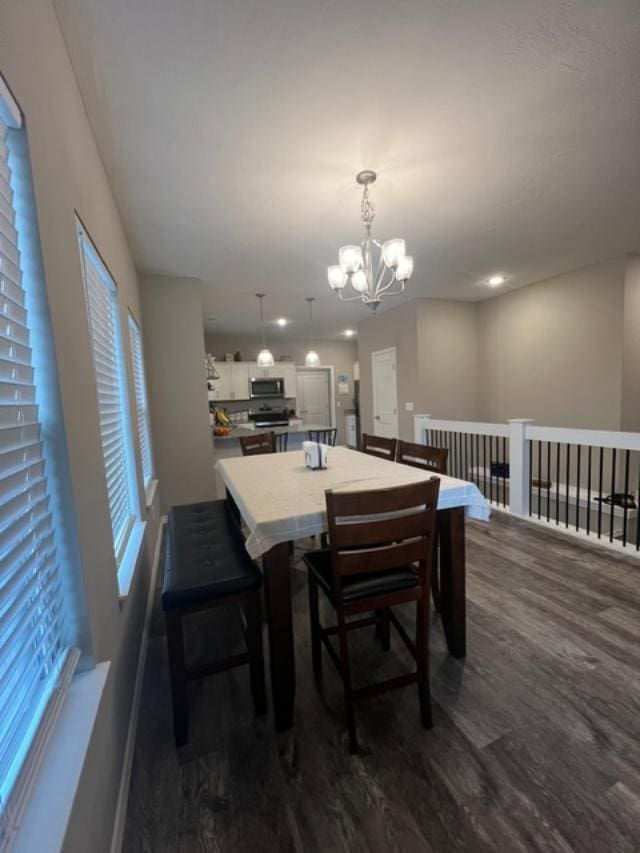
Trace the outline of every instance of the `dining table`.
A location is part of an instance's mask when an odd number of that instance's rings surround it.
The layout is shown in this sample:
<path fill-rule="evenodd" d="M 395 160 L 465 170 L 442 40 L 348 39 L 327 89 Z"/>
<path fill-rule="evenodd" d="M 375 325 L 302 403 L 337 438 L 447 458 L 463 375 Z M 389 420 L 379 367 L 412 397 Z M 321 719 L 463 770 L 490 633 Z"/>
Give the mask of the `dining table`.
<path fill-rule="evenodd" d="M 448 651 L 458 659 L 466 655 L 465 544 L 465 517 L 486 521 L 491 513 L 489 505 L 477 486 L 473 483 L 372 456 L 362 452 L 339 446 L 329 449 L 326 469 L 316 470 L 306 467 L 303 450 L 220 459 L 215 467 L 226 488 L 227 499 L 246 531 L 245 547 L 252 558 L 261 558 L 267 611 L 271 683 L 276 731 L 283 732 L 292 726 L 295 700 L 295 660 L 290 567 L 292 542 L 323 534 L 328 530 L 325 497 L 326 490 L 345 491 L 370 490 L 411 484 L 436 475 L 440 480 L 437 518 L 440 582 L 440 613 Z"/>

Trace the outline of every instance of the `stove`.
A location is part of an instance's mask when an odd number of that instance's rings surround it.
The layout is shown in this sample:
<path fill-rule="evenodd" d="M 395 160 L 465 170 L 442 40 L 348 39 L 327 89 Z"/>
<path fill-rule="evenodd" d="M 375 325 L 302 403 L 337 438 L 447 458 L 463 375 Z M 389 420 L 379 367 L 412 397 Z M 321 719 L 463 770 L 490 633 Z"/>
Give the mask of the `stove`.
<path fill-rule="evenodd" d="M 289 426 L 288 410 L 284 409 L 271 409 L 267 407 L 261 408 L 257 411 L 249 412 L 249 419 L 254 423 L 257 428 L 267 428 L 281 426 Z"/>

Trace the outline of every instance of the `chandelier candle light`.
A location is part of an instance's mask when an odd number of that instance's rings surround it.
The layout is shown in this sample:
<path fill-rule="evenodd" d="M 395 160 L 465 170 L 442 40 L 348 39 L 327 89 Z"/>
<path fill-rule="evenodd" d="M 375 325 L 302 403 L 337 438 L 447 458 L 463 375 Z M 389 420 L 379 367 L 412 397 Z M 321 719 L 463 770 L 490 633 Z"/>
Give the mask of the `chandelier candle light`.
<path fill-rule="evenodd" d="M 369 185 L 375 182 L 377 175 L 372 169 L 359 172 L 355 180 L 364 187 L 361 205 L 361 216 L 365 226 L 365 240 L 359 245 L 346 245 L 339 249 L 339 264 L 328 267 L 328 280 L 331 287 L 337 294 L 341 301 L 353 301 L 359 299 L 376 311 L 383 295 L 399 295 L 404 291 L 406 283 L 413 271 L 413 257 L 406 255 L 404 240 L 398 237 L 381 244 L 371 236 L 371 228 L 375 215 L 375 206 L 369 196 Z M 352 296 L 344 296 L 344 290 L 348 282 L 356 293 Z M 378 262 L 374 273 L 374 246 L 379 252 Z"/>
<path fill-rule="evenodd" d="M 322 363 L 319 355 L 313 347 L 313 329 L 312 306 L 315 297 L 307 297 L 306 300 L 309 307 L 309 342 L 310 348 L 305 358 L 305 365 L 308 367 L 317 367 Z"/>
<path fill-rule="evenodd" d="M 257 365 L 260 367 L 270 367 L 274 365 L 274 358 L 271 352 L 267 349 L 265 341 L 264 321 L 263 310 L 263 299 L 265 295 L 264 293 L 257 293 L 256 296 L 259 300 L 260 308 L 260 318 L 262 338 L 262 349 L 257 358 Z"/>

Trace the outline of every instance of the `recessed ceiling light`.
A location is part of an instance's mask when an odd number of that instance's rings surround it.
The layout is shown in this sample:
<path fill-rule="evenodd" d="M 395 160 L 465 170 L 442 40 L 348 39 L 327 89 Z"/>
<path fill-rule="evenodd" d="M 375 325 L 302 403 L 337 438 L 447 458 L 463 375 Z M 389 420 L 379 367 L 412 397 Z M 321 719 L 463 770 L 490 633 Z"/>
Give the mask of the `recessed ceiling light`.
<path fill-rule="evenodd" d="M 286 318 L 281 317 L 276 320 L 277 325 L 281 327 L 287 326 L 287 322 L 288 322 Z"/>
<path fill-rule="evenodd" d="M 497 274 L 490 277 L 487 281 L 488 285 L 492 287 L 496 287 L 499 286 L 505 282 L 505 276 Z"/>
<path fill-rule="evenodd" d="M 345 336 L 350 337 L 354 336 L 357 333 L 352 329 L 346 329 L 344 332 Z"/>

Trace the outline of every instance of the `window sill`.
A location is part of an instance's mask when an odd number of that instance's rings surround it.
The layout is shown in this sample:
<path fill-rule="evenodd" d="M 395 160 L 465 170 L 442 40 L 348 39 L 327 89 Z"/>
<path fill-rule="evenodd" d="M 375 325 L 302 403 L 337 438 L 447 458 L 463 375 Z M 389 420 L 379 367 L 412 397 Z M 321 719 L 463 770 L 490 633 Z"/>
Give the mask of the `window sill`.
<path fill-rule="evenodd" d="M 131 532 L 129 538 L 117 575 L 119 590 L 119 596 L 121 602 L 128 596 L 139 558 L 145 530 L 146 526 L 146 522 L 136 521 Z"/>
<path fill-rule="evenodd" d="M 158 479 L 152 479 L 149 483 L 146 489 L 145 498 L 145 505 L 147 510 L 151 507 L 155 499 L 156 494 L 159 482 Z"/>
<path fill-rule="evenodd" d="M 72 681 L 46 750 L 12 849 L 12 853 L 31 853 L 36 850 L 59 851 L 62 846 L 93 730 L 100 706 L 110 666 L 110 662 L 105 662 L 86 672 L 76 674 Z"/>

